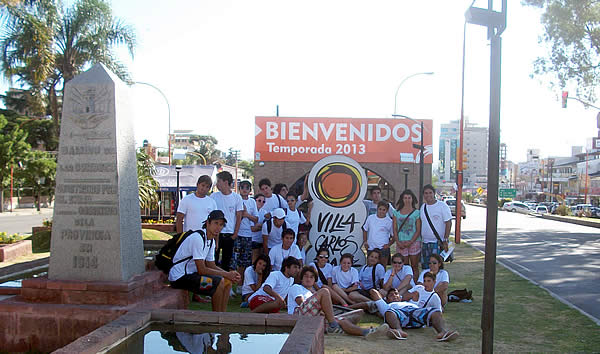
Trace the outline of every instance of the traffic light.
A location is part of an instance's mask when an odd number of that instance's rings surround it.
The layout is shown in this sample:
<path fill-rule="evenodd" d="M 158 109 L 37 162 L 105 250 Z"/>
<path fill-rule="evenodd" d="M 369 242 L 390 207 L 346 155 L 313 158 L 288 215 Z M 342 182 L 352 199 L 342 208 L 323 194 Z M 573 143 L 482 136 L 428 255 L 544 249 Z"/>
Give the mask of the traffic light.
<path fill-rule="evenodd" d="M 567 108 L 568 91 L 562 91 L 562 108 Z"/>

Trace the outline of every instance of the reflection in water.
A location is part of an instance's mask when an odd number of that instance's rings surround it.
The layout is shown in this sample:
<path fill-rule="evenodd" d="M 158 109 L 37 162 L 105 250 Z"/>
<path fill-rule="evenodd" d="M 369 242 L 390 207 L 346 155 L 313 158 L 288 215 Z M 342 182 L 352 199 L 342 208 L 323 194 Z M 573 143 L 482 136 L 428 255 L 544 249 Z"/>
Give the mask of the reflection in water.
<path fill-rule="evenodd" d="M 195 353 L 245 353 L 253 353 L 260 352 L 261 354 L 278 353 L 289 335 L 291 328 L 250 326 L 191 325 L 187 324 L 183 325 L 152 324 L 109 350 L 108 353 Z"/>

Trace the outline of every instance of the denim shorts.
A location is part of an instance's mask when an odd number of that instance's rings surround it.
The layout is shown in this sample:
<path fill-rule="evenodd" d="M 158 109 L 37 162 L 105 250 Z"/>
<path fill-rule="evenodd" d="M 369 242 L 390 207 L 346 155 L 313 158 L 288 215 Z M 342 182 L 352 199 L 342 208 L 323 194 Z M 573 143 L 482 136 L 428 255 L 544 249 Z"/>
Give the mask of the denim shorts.
<path fill-rule="evenodd" d="M 438 242 L 431 242 L 425 243 L 426 242 L 422 243 L 421 253 L 422 257 L 421 261 L 423 270 L 424 269 L 429 269 L 429 260 L 432 254 L 439 254 L 440 250 Z"/>

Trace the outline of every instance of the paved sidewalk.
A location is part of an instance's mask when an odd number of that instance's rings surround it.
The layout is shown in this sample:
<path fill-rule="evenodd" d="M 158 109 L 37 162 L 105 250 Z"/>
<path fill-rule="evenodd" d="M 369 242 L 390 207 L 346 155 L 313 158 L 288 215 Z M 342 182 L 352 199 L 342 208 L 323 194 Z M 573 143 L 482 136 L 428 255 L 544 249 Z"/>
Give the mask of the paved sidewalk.
<path fill-rule="evenodd" d="M 5 211 L 1 213 L 0 214 L 0 218 L 7 217 L 21 216 L 34 215 L 45 215 L 52 216 L 53 212 L 53 207 L 50 207 L 46 208 L 41 208 L 39 212 L 38 212 L 36 208 L 17 208 L 12 211 Z"/>

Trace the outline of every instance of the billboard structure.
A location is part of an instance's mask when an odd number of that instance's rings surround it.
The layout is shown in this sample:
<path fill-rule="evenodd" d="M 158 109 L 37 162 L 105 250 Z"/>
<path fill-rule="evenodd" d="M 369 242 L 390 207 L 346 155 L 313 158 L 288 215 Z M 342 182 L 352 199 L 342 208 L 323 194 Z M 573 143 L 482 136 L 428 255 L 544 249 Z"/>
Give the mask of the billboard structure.
<path fill-rule="evenodd" d="M 288 117 L 256 117 L 255 124 L 255 161 L 290 161 L 315 162 L 327 156 L 334 155 L 343 155 L 351 158 L 358 162 L 385 163 L 419 163 L 419 150 L 412 145 L 421 143 L 421 133 L 420 121 L 414 121 L 406 119 L 344 118 L 310 118 Z M 433 160 L 432 151 L 432 120 L 423 120 L 424 127 L 425 163 L 431 164 Z"/>

